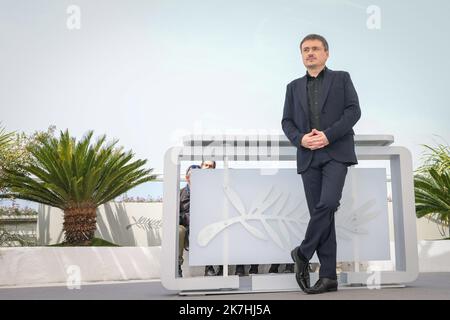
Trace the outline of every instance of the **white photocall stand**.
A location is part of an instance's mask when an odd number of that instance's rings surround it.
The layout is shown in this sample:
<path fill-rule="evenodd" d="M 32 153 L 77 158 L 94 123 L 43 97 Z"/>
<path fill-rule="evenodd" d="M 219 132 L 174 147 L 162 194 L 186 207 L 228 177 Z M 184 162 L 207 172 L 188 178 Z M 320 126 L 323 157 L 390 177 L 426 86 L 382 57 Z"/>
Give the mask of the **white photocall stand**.
<path fill-rule="evenodd" d="M 161 261 L 161 278 L 163 286 L 170 290 L 178 290 L 182 294 L 203 294 L 222 293 L 267 292 L 291 290 L 299 290 L 293 273 L 267 274 L 259 274 L 241 278 L 227 273 L 228 254 L 224 254 L 220 263 L 215 260 L 205 264 L 225 264 L 224 276 L 214 276 L 178 277 L 178 234 L 179 212 L 180 172 L 180 161 L 196 161 L 209 160 L 224 161 L 225 170 L 228 161 L 296 161 L 296 150 L 284 135 L 270 136 L 226 136 L 219 139 L 214 136 L 192 136 L 184 137 L 183 146 L 169 148 L 165 155 L 164 172 L 163 231 Z M 355 143 L 358 160 L 390 160 L 392 194 L 395 259 L 395 271 L 359 272 L 341 272 L 338 279 L 340 288 L 363 286 L 376 286 L 383 287 L 399 285 L 414 281 L 418 275 L 418 260 L 415 207 L 414 202 L 413 175 L 411 154 L 406 148 L 398 146 L 390 146 L 393 142 L 393 137 L 389 135 L 355 135 Z M 230 238 L 227 232 L 224 236 L 225 243 L 221 248 L 228 253 L 233 249 L 226 244 Z M 311 282 L 314 283 L 317 278 L 317 273 L 311 273 Z M 263 261 L 251 261 L 255 264 L 268 263 L 267 259 Z M 360 261 L 358 254 L 353 254 L 354 261 Z M 281 260 L 274 259 L 271 263 L 279 263 Z M 232 209 L 230 204 L 225 211 Z M 382 242 L 386 247 L 390 243 Z M 232 170 L 239 173 L 239 168 Z M 298 189 L 303 188 L 299 182 Z M 240 152 L 236 154 L 236 146 Z M 231 259 L 231 264 L 235 264 Z"/>

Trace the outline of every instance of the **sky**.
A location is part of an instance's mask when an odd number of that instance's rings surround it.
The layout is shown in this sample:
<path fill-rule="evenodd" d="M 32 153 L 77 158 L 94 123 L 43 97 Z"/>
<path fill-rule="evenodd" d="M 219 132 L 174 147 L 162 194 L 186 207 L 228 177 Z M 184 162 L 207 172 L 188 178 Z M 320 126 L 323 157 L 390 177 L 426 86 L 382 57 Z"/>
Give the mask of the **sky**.
<path fill-rule="evenodd" d="M 59 131 L 68 129 L 73 136 L 80 137 L 89 130 L 94 130 L 95 137 L 105 133 L 109 139 L 119 139 L 119 144 L 134 151 L 137 158 L 148 158 L 148 166 L 162 173 L 164 152 L 170 147 L 180 143 L 180 135 L 198 130 L 235 131 L 277 130 L 281 133 L 281 120 L 286 84 L 305 74 L 298 47 L 300 40 L 309 33 L 317 33 L 327 37 L 330 47 L 329 69 L 349 71 L 359 96 L 362 116 L 354 129 L 357 134 L 389 134 L 394 136 L 394 145 L 407 147 L 412 152 L 414 168 L 421 164 L 422 144 L 448 143 L 450 139 L 450 106 L 445 94 L 448 84 L 450 41 L 448 34 L 450 27 L 450 2 L 445 0 L 421 1 L 348 1 L 328 0 L 306 1 L 254 1 L 218 0 L 192 1 L 170 0 L 159 1 L 81 0 L 0 0 L 0 122 L 7 130 L 31 133 L 55 125 Z"/>

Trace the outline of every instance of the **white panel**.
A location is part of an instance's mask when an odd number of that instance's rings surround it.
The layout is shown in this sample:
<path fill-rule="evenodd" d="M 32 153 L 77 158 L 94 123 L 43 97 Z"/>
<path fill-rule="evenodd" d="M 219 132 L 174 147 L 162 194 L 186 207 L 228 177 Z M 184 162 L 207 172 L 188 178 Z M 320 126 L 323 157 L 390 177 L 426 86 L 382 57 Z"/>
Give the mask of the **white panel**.
<path fill-rule="evenodd" d="M 214 170 L 194 170 L 191 179 L 191 198 L 190 265 L 227 264 L 250 264 L 291 263 L 290 250 L 301 242 L 309 220 L 309 216 L 301 178 L 294 169 L 281 169 L 274 171 L 274 175 L 262 175 L 261 170 L 251 169 L 227 170 L 228 180 L 224 175 L 226 171 L 221 169 Z M 384 168 L 357 169 L 351 168 L 347 176 L 340 207 L 336 215 L 336 226 L 338 246 L 338 261 L 389 260 L 389 233 L 387 211 L 386 173 Z M 224 206 L 229 207 L 224 212 Z M 315 256 L 312 261 L 317 261 Z"/>

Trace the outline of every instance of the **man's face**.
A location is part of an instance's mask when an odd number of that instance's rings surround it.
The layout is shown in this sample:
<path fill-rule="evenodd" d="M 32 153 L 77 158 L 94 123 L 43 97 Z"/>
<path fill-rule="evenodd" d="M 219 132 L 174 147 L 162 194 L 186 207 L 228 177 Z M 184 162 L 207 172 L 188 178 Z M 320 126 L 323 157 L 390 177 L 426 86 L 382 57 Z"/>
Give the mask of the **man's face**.
<path fill-rule="evenodd" d="M 202 164 L 201 168 L 204 169 L 213 169 L 214 167 L 214 162 L 212 161 L 204 161 Z"/>
<path fill-rule="evenodd" d="M 324 46 L 320 40 L 307 40 L 302 44 L 301 51 L 303 62 L 306 68 L 319 68 L 324 66 L 329 56 L 329 52 L 325 50 Z"/>

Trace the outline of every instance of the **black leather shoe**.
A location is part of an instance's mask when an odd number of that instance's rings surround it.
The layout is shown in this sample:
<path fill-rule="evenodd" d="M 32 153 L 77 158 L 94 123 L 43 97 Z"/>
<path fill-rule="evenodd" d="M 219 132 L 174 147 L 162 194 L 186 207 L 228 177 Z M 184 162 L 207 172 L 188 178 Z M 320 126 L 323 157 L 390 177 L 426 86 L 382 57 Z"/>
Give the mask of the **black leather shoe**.
<path fill-rule="evenodd" d="M 251 266 L 249 270 L 249 274 L 258 274 L 258 266 L 257 264 L 255 265 L 251 265 Z"/>
<path fill-rule="evenodd" d="M 206 266 L 205 269 L 205 276 L 215 276 L 216 274 L 214 269 L 213 266 Z"/>
<path fill-rule="evenodd" d="M 272 264 L 269 270 L 269 273 L 278 273 L 279 264 Z"/>
<path fill-rule="evenodd" d="M 318 294 L 328 292 L 337 291 L 338 284 L 337 280 L 328 278 L 319 278 L 319 279 L 313 287 L 309 288 L 308 288 L 304 291 L 309 294 Z"/>
<path fill-rule="evenodd" d="M 235 275 L 241 276 L 244 276 L 245 274 L 244 266 L 242 265 L 238 265 L 236 266 Z"/>
<path fill-rule="evenodd" d="M 305 291 L 305 289 L 310 287 L 309 262 L 304 258 L 299 256 L 298 251 L 298 246 L 291 251 L 291 256 L 297 268 L 296 271 L 296 280 L 298 284 L 303 291 Z"/>

